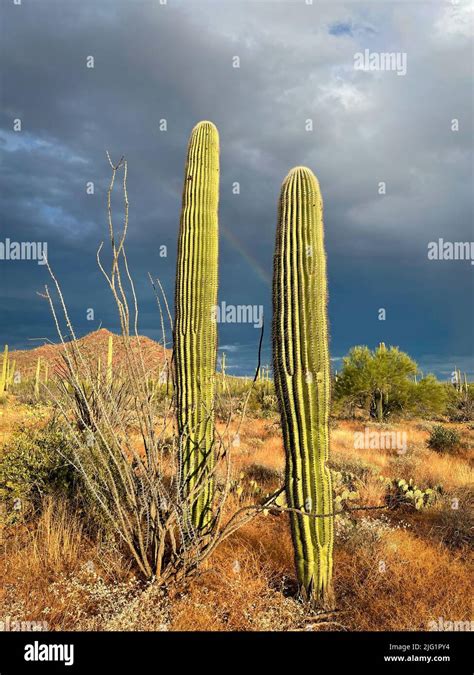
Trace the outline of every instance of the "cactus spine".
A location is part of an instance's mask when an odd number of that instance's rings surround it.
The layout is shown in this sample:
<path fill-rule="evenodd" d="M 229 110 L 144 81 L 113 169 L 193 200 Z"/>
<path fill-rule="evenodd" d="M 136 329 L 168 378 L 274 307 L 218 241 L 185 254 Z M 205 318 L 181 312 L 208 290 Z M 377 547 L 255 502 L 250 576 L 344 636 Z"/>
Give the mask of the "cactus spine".
<path fill-rule="evenodd" d="M 179 238 L 175 295 L 174 351 L 175 352 L 177 421 L 181 447 L 183 491 L 189 496 L 191 504 L 191 521 L 194 527 L 201 529 L 207 525 L 212 514 L 214 447 L 214 412 L 215 376 L 217 356 L 217 329 L 215 317 L 218 280 L 218 204 L 219 182 L 219 138 L 217 129 L 211 122 L 203 121 L 194 128 L 189 142 L 184 182 Z"/>
<path fill-rule="evenodd" d="M 290 512 L 290 517 L 297 574 L 302 596 L 311 603 L 328 607 L 332 605 L 332 563 L 334 533 L 332 488 L 330 471 L 327 465 L 329 448 L 330 365 L 328 345 L 326 259 L 325 254 L 321 195 L 318 182 L 312 171 L 304 167 L 297 167 L 290 171 L 281 189 L 274 261 L 273 294 L 273 358 L 275 386 L 279 402 L 286 458 L 286 492 L 289 507 L 306 513 Z M 325 516 L 316 518 L 309 514 L 318 514 Z"/>

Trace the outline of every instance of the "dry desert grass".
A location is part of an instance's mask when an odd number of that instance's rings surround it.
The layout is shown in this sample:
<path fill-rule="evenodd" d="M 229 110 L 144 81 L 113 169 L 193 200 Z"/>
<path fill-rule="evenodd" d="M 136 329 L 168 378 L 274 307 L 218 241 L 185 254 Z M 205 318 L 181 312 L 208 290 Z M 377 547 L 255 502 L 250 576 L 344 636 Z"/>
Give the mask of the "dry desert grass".
<path fill-rule="evenodd" d="M 472 555 L 469 546 L 472 523 L 467 512 L 473 503 L 467 486 L 472 485 L 473 470 L 467 446 L 459 456 L 440 455 L 427 448 L 428 427 L 415 421 L 400 425 L 409 435 L 408 451 L 402 455 L 393 450 L 354 450 L 354 432 L 364 430 L 363 422 L 338 422 L 332 432 L 332 466 L 351 475 L 359 493 L 357 504 L 384 507 L 385 487 L 380 477 L 412 479 L 423 489 L 440 484 L 443 489 L 435 506 L 420 512 L 407 505 L 394 510 L 356 511 L 338 516 L 335 560 L 336 612 L 322 616 L 309 611 L 296 597 L 290 534 L 286 514 L 273 512 L 254 519 L 220 546 L 198 576 L 185 585 L 164 590 L 140 584 L 126 559 L 108 540 L 87 537 L 79 518 L 65 504 L 48 502 L 35 524 L 7 527 L 2 540 L 0 576 L 0 615 L 16 620 L 46 620 L 51 630 L 187 630 L 226 631 L 297 630 L 428 630 L 430 620 L 471 620 Z M 233 470 L 236 484 L 244 486 L 240 494 L 233 493 L 230 506 L 276 489 L 283 479 L 284 455 L 276 419 L 247 419 L 239 431 L 239 443 L 233 447 Z M 7 434 L 12 421 L 32 423 L 27 407 L 7 406 L 0 417 L 0 433 Z M 452 499 L 459 494 L 461 510 L 452 524 Z M 466 447 L 470 442 L 471 430 L 459 425 Z M 455 537 L 463 527 L 468 539 Z M 237 433 L 237 427 L 230 426 L 230 438 Z"/>

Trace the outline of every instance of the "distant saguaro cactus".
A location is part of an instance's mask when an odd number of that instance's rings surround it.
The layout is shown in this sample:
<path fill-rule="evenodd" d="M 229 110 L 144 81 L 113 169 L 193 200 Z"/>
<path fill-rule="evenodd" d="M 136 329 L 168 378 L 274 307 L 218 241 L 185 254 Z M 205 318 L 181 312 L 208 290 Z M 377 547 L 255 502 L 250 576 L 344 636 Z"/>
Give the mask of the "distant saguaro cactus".
<path fill-rule="evenodd" d="M 217 350 L 217 327 L 214 312 L 217 302 L 218 272 L 218 210 L 219 188 L 219 138 L 217 129 L 211 122 L 203 121 L 194 128 L 189 142 L 184 183 L 178 249 L 175 300 L 174 346 L 177 419 L 182 457 L 182 486 L 191 503 L 191 523 L 200 530 L 207 525 L 212 514 L 214 450 L 214 405 Z"/>
<path fill-rule="evenodd" d="M 9 364 L 7 376 L 7 389 L 11 389 L 15 381 L 15 372 L 16 362 L 15 360 L 10 364 Z"/>
<path fill-rule="evenodd" d="M 322 200 L 318 182 L 312 171 L 304 167 L 296 167 L 290 171 L 282 186 L 280 199 L 274 263 L 273 290 L 273 356 L 275 387 L 279 402 L 286 458 L 286 488 L 291 524 L 297 575 L 303 597 L 312 603 L 328 607 L 332 605 L 332 575 L 334 530 L 331 474 L 327 465 L 329 444 L 330 365 L 328 345 L 326 261 L 324 243 Z"/>
<path fill-rule="evenodd" d="M 8 345 L 5 345 L 4 350 L 3 356 L 2 373 L 0 377 L 0 394 L 7 390 L 7 379 L 9 363 L 8 352 Z"/>
<path fill-rule="evenodd" d="M 36 400 L 40 399 L 39 398 L 40 392 L 40 388 L 41 380 L 40 382 L 41 372 L 41 357 L 38 357 L 37 361 L 35 374 L 34 389 L 34 395 Z"/>

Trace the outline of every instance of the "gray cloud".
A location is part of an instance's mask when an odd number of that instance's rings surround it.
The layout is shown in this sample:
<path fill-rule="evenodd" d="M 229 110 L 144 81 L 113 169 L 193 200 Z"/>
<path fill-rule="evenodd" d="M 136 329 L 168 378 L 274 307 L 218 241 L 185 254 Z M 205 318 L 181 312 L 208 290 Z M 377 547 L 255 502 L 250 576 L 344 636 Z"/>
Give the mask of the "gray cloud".
<path fill-rule="evenodd" d="M 472 296 L 472 270 L 464 262 L 428 263 L 425 244 L 440 236 L 450 240 L 472 240 L 472 121 L 470 41 L 465 3 L 455 7 L 433 3 L 315 3 L 311 7 L 299 2 L 203 2 L 168 0 L 166 7 L 150 0 L 88 0 L 64 2 L 44 0 L 2 7 L 5 27 L 2 37 L 2 103 L 0 147 L 3 153 L 1 237 L 48 240 L 53 265 L 61 278 L 81 330 L 89 330 L 84 310 L 92 304 L 103 322 L 112 322 L 113 313 L 95 265 L 95 249 L 106 234 L 105 200 L 109 177 L 104 149 L 128 158 L 131 226 L 129 248 L 143 306 L 142 330 L 157 337 L 158 321 L 145 273 L 160 275 L 170 298 L 173 292 L 176 237 L 184 159 L 189 131 L 199 119 L 211 119 L 220 127 L 222 154 L 221 203 L 221 297 L 230 303 L 264 304 L 267 317 L 270 311 L 269 283 L 279 185 L 292 165 L 307 164 L 317 173 L 323 190 L 329 267 L 333 353 L 341 354 L 355 342 L 392 342 L 419 356 L 426 354 L 469 356 L 474 335 L 466 303 Z M 2 315 L 8 318 L 5 340 L 22 345 L 30 335 L 50 334 L 49 318 L 34 294 L 45 280 L 44 269 L 0 263 Z M 407 74 L 355 71 L 353 65 L 354 53 L 365 49 L 407 53 Z M 247 326 L 225 326 L 220 333 L 222 343 L 244 345 L 251 361 L 254 335 Z M 12 120 L 19 117 L 24 125 L 21 134 L 12 132 Z M 388 322 L 376 321 L 379 306 L 387 307 Z M 95 195 L 85 195 L 85 183 L 95 182 Z M 385 197 L 376 192 L 380 180 L 388 184 Z M 160 244 L 168 245 L 168 258 L 157 256 Z M 86 69 L 86 56 L 94 55 L 95 69 Z M 241 195 L 231 194 L 234 180 L 241 184 Z M 167 118 L 167 133 L 158 130 L 160 118 Z M 451 131 L 451 119 L 459 119 L 460 131 Z M 313 132 L 304 131 L 307 118 L 313 119 Z M 31 321 L 20 320 L 20 310 L 30 312 Z M 232 57 L 240 57 L 240 68 L 232 68 Z"/>

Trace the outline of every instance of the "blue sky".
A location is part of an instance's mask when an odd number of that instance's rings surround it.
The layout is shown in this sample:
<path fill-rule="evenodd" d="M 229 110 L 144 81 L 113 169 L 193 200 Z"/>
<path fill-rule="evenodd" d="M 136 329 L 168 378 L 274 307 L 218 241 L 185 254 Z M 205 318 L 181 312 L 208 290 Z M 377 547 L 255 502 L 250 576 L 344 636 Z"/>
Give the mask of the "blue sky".
<path fill-rule="evenodd" d="M 110 175 L 105 149 L 116 159 L 125 154 L 129 168 L 130 225 L 128 251 L 141 305 L 140 331 L 159 340 L 161 327 L 147 273 L 160 278 L 172 302 L 181 193 L 187 140 L 193 125 L 201 119 L 210 119 L 219 127 L 221 143 L 220 252 L 220 301 L 237 305 L 263 305 L 267 322 L 263 361 L 270 362 L 271 275 L 278 194 L 282 180 L 293 165 L 308 164 L 319 178 L 324 199 L 332 357 L 334 365 L 355 344 L 393 343 L 413 356 L 424 370 L 446 378 L 456 365 L 474 377 L 473 267 L 468 260 L 427 260 L 427 244 L 441 237 L 448 241 L 472 241 L 472 44 L 470 3 L 420 2 L 378 3 L 354 2 L 211 1 L 171 0 L 164 6 L 153 0 L 43 0 L 15 6 L 3 0 L 1 30 L 0 198 L 1 202 L 0 241 L 47 241 L 49 259 L 62 286 L 77 333 L 84 334 L 100 326 L 118 329 L 111 298 L 95 262 L 96 247 L 107 236 L 106 193 Z M 0 342 L 20 348 L 36 345 L 38 338 L 56 338 L 46 303 L 37 294 L 48 280 L 47 270 L 31 261 L 0 261 Z M 251 324 L 220 325 L 220 344 L 226 348 L 229 369 L 236 374 L 250 373 L 255 366 L 259 332 Z M 354 54 L 365 51 L 406 54 L 408 72 L 355 70 Z M 94 182 L 94 195 L 85 193 L 89 181 Z M 87 56 L 94 56 L 94 68 L 86 68 Z M 21 131 L 13 131 L 14 119 L 21 119 Z M 386 321 L 379 321 L 379 308 L 386 309 Z M 167 246 L 167 257 L 159 257 L 160 246 Z M 86 320 L 89 308 L 94 308 L 94 321 Z M 166 119 L 167 131 L 159 131 L 161 120 Z M 452 131 L 452 119 L 458 120 L 459 130 Z M 114 203 L 120 216 L 119 192 Z"/>

